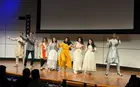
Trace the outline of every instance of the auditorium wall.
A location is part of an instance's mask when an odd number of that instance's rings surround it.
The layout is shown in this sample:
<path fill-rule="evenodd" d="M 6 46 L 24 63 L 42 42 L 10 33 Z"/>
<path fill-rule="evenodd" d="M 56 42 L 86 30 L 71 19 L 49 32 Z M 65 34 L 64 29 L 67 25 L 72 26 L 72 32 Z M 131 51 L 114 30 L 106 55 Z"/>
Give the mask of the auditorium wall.
<path fill-rule="evenodd" d="M 12 40 L 7 39 L 7 36 L 15 37 L 19 35 L 17 34 L 20 32 L 24 32 L 25 30 L 25 21 L 21 20 L 18 20 L 18 16 L 24 16 L 27 14 L 31 14 L 32 18 L 31 25 L 31 30 L 35 32 L 36 28 L 36 9 L 37 7 L 36 0 L 16 0 L 13 2 L 17 3 L 18 9 L 15 9 L 15 12 L 12 13 L 12 12 L 5 16 L 6 15 L 2 15 L 3 11 L 4 10 L 0 9 L 1 12 L 0 17 L 1 21 L 0 19 L 0 58 L 12 58 L 16 57 L 14 55 L 16 43 L 15 41 L 10 41 Z M 120 61 L 120 65 L 123 66 L 127 67 L 140 68 L 140 62 L 139 64 L 140 58 L 140 35 L 136 34 L 119 34 L 121 41 L 122 39 L 122 43 L 119 47 Z M 111 36 L 112 35 L 104 34 L 35 34 L 36 38 L 41 42 L 42 38 L 45 37 L 49 38 L 49 41 L 52 37 L 56 37 L 57 38 L 59 43 L 61 43 L 65 37 L 69 36 L 73 43 L 74 43 L 78 36 L 80 36 L 84 38 L 85 44 L 86 46 L 88 38 L 92 38 L 94 40 L 96 47 L 97 45 L 96 58 L 96 62 L 99 64 L 105 64 L 105 60 L 107 53 L 108 49 L 106 43 L 106 38 Z M 35 54 L 35 58 L 39 59 L 39 49 L 41 48 L 36 47 Z M 71 55 L 74 55 L 72 54 L 74 50 L 74 48 L 71 52 Z"/>

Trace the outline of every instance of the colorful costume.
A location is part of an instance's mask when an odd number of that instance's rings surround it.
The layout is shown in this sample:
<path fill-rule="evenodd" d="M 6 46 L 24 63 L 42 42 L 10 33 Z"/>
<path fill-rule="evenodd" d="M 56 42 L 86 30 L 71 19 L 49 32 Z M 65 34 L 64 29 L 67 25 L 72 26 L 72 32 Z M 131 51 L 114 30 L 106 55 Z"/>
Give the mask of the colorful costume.
<path fill-rule="evenodd" d="M 42 68 L 45 63 L 47 59 L 47 45 L 44 43 L 42 43 L 41 46 L 41 53 L 40 56 L 41 60 L 40 64 L 41 62 L 41 66 Z"/>
<path fill-rule="evenodd" d="M 70 50 L 68 49 L 70 49 L 69 45 L 63 42 L 60 44 L 60 46 L 62 49 L 62 51 L 61 52 L 58 60 L 60 68 L 65 67 L 72 68 L 72 63 L 71 59 Z"/>

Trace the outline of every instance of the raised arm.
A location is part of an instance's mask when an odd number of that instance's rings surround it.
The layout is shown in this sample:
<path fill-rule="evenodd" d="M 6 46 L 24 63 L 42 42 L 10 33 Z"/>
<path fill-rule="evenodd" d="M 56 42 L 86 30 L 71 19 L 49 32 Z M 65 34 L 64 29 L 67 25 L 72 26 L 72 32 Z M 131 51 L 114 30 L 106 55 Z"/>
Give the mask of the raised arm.
<path fill-rule="evenodd" d="M 121 44 L 121 39 L 120 41 L 119 37 L 117 37 L 117 41 L 119 41 L 114 45 L 117 46 L 120 44 Z"/>
<path fill-rule="evenodd" d="M 13 41 L 17 41 L 19 39 L 17 38 L 13 38 L 9 36 L 8 35 L 8 39 L 12 40 Z"/>
<path fill-rule="evenodd" d="M 119 44 L 121 44 L 121 40 L 120 40 L 119 36 L 117 37 L 118 43 Z"/>

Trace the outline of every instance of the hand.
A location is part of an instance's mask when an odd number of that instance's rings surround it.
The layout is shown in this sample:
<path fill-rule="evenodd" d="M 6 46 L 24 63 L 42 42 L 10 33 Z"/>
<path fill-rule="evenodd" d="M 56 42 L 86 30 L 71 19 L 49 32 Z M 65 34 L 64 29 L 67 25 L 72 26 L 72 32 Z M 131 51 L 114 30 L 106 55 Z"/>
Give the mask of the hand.
<path fill-rule="evenodd" d="M 119 36 L 117 36 L 118 41 L 119 40 Z"/>
<path fill-rule="evenodd" d="M 93 52 L 95 52 L 94 48 L 92 51 Z"/>

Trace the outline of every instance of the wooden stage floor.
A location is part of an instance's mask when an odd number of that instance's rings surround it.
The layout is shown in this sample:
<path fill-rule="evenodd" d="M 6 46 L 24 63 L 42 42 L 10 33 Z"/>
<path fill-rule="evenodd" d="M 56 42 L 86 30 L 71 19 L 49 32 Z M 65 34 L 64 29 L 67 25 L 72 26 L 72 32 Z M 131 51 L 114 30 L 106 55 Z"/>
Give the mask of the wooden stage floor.
<path fill-rule="evenodd" d="M 45 79 L 56 80 L 54 81 L 65 79 L 76 81 L 85 82 L 94 84 L 107 85 L 121 87 L 125 87 L 125 86 L 128 81 L 130 77 L 130 75 L 134 74 L 138 76 L 140 76 L 140 73 L 138 71 L 126 70 L 121 70 L 121 71 L 123 75 L 123 77 L 118 76 L 116 73 L 116 68 L 112 68 L 110 71 L 110 73 L 108 77 L 105 76 L 105 67 L 97 67 L 97 72 L 95 72 L 91 75 L 79 74 L 75 74 L 71 71 L 73 70 L 67 70 L 67 72 L 63 73 L 65 72 L 59 71 L 48 71 L 46 70 L 40 71 L 41 75 L 41 78 Z M 0 60 L 0 65 L 6 65 L 7 69 L 7 72 L 18 74 L 22 74 L 23 66 L 21 62 L 20 63 L 19 67 L 18 68 L 14 67 L 15 63 L 15 61 L 4 60 Z M 39 62 L 35 62 L 34 64 L 34 68 L 39 70 L 40 66 Z M 29 66 L 29 63 L 28 64 Z"/>

